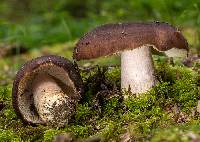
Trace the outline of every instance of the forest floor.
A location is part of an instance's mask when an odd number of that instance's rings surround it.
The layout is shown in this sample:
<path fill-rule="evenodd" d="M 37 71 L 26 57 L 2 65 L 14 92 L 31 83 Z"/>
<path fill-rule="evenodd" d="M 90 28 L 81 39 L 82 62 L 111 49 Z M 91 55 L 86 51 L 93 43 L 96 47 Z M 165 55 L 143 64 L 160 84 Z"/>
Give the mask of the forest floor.
<path fill-rule="evenodd" d="M 120 60 L 118 56 L 114 56 L 87 61 L 83 61 L 78 63 L 80 67 L 80 71 L 84 84 L 85 91 L 80 102 L 76 105 L 76 111 L 72 121 L 63 128 L 54 128 L 40 125 L 36 126 L 24 125 L 16 115 L 12 107 L 12 83 L 18 70 L 22 64 L 31 59 L 39 56 L 52 54 L 62 56 L 72 60 L 72 51 L 76 41 L 59 44 L 53 44 L 49 46 L 45 46 L 38 50 L 23 50 L 23 47 L 16 47 L 16 45 L 0 45 L 7 47 L 1 48 L 0 63 L 0 141 L 40 141 L 51 142 L 56 135 L 65 133 L 65 137 L 72 137 L 74 141 L 117 141 L 125 142 L 130 141 L 193 141 L 195 142 L 200 141 L 200 103 L 197 102 L 200 100 L 200 63 L 197 61 L 188 60 L 184 66 L 183 59 L 175 59 L 173 64 L 169 63 L 167 57 L 163 56 L 153 55 L 154 62 L 156 69 L 157 76 L 159 80 L 159 84 L 148 92 L 137 97 L 127 92 L 120 92 Z M 130 96 L 127 100 L 122 97 L 126 94 Z M 18 54 L 12 54 L 15 53 L 17 48 Z"/>

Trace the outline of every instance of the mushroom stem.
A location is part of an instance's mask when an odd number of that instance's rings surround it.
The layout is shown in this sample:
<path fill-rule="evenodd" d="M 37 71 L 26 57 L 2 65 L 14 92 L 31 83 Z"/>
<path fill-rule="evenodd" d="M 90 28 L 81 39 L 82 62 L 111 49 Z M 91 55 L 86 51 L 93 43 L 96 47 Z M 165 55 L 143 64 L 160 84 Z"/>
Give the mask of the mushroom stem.
<path fill-rule="evenodd" d="M 32 91 L 33 89 L 34 102 L 36 109 L 39 115 L 44 122 L 52 121 L 53 118 L 54 120 L 54 114 L 50 111 L 53 109 L 52 106 L 62 104 L 65 99 L 64 97 L 65 95 L 62 90 L 54 80 L 47 74 L 42 73 L 42 74 L 37 75 L 32 85 L 33 86 Z"/>
<path fill-rule="evenodd" d="M 145 92 L 151 88 L 156 85 L 157 81 L 155 75 L 154 67 L 151 53 L 151 49 L 147 46 L 143 46 L 133 50 L 125 51 L 121 53 L 121 88 L 127 90 L 129 90 L 134 94 L 144 93 Z"/>

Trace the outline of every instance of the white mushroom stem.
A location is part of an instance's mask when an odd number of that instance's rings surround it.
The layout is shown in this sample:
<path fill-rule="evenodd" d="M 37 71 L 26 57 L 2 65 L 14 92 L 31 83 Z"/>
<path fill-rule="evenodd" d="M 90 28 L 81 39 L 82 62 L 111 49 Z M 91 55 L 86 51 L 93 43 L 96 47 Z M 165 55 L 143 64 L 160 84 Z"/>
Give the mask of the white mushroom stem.
<path fill-rule="evenodd" d="M 32 86 L 33 88 L 33 95 L 35 107 L 41 119 L 45 122 L 51 121 L 54 117 L 54 115 L 52 111 L 53 107 L 57 106 L 61 104 L 62 104 L 65 99 L 64 97 L 65 95 L 62 90 L 56 82 L 48 75 L 43 73 L 44 74 L 41 74 L 37 75 L 33 82 Z"/>
<path fill-rule="evenodd" d="M 137 94 L 143 93 L 147 91 L 151 88 L 156 85 L 157 81 L 155 75 L 154 67 L 151 53 L 151 49 L 147 46 L 143 46 L 133 50 L 125 51 L 121 53 L 121 88 L 126 90 L 128 91 L 129 89 L 132 93 Z"/>

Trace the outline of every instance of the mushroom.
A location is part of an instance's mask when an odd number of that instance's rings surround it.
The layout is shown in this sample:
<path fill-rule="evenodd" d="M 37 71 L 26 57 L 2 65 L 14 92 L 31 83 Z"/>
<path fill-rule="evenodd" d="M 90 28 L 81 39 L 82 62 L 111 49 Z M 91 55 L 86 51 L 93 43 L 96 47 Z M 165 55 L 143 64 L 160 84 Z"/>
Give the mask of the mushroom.
<path fill-rule="evenodd" d="M 13 100 L 13 106 L 18 116 L 25 122 L 31 124 L 41 124 L 54 126 L 59 127 L 64 126 L 69 121 L 73 114 L 75 109 L 75 105 L 81 96 L 83 86 L 82 85 L 82 81 L 79 72 L 75 68 L 73 64 L 68 60 L 62 57 L 51 55 L 47 56 L 43 56 L 32 60 L 24 64 L 18 72 L 14 81 L 13 86 L 12 94 Z"/>
<path fill-rule="evenodd" d="M 73 56 L 75 60 L 79 61 L 79 60 L 96 58 L 101 56 L 105 56 L 121 52 L 121 88 L 123 89 L 130 90 L 132 93 L 137 94 L 143 93 L 147 91 L 151 88 L 156 85 L 157 81 L 155 74 L 151 52 L 151 47 L 161 52 L 167 51 L 166 52 L 167 55 L 175 56 L 177 53 L 182 53 L 186 55 L 188 51 L 188 44 L 186 40 L 182 34 L 174 27 L 166 23 L 153 22 L 151 23 L 128 23 L 108 24 L 98 27 L 93 30 L 82 37 L 78 42 L 74 50 Z M 171 54 L 175 52 L 176 54 Z"/>

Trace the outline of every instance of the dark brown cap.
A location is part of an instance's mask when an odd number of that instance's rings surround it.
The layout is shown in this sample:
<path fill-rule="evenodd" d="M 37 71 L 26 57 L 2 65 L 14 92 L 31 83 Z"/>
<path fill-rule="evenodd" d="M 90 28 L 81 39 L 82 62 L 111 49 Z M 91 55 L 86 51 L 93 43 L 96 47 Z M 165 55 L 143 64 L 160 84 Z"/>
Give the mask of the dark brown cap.
<path fill-rule="evenodd" d="M 102 56 L 110 55 L 114 53 L 121 52 L 125 50 L 129 50 L 146 45 L 154 45 L 157 50 L 161 51 L 165 51 L 175 47 L 175 48 L 188 50 L 188 44 L 186 40 L 180 32 L 174 27 L 166 23 L 153 22 L 151 23 L 124 23 L 112 24 L 108 24 L 98 27 L 84 35 L 78 42 L 74 50 L 73 56 L 75 60 L 89 59 L 96 58 Z"/>
<path fill-rule="evenodd" d="M 31 124 L 44 124 L 44 123 L 39 116 L 34 106 L 32 90 L 32 87 L 33 79 L 41 72 L 48 74 L 54 78 L 56 82 L 58 82 L 62 89 L 65 90 L 64 86 L 70 86 L 72 91 L 74 92 L 72 96 L 67 96 L 72 100 L 69 102 L 75 103 L 80 99 L 82 91 L 83 85 L 82 80 L 80 76 L 79 71 L 77 71 L 72 63 L 68 60 L 64 58 L 59 56 L 49 55 L 50 56 L 45 56 L 36 58 L 24 64 L 18 72 L 16 76 L 15 80 L 13 84 L 12 94 L 13 106 L 18 116 L 25 122 Z M 66 81 L 66 75 L 68 76 L 67 80 L 69 80 L 69 82 Z"/>

